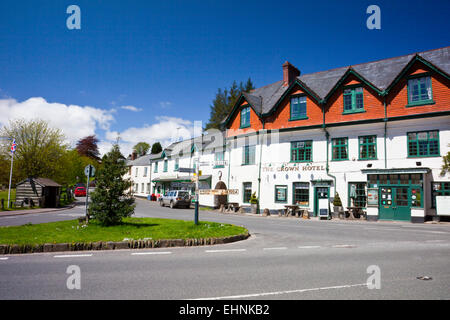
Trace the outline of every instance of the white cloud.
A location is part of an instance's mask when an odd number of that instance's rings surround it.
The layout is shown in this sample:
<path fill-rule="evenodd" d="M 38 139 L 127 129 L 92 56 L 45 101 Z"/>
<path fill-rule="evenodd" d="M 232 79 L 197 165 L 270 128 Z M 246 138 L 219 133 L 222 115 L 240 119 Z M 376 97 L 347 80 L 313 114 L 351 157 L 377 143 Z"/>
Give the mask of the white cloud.
<path fill-rule="evenodd" d="M 174 141 L 189 139 L 194 135 L 198 136 L 201 131 L 201 124 L 180 118 L 165 116 L 154 117 L 155 123 L 144 125 L 140 127 L 130 127 L 121 131 L 111 130 L 111 125 L 116 122 L 115 116 L 117 112 L 117 108 L 107 110 L 88 106 L 68 105 L 60 103 L 51 103 L 40 97 L 33 97 L 21 102 L 11 98 L 0 99 L 0 127 L 8 125 L 10 120 L 19 119 L 31 120 L 40 119 L 47 121 L 51 127 L 61 129 L 70 145 L 74 146 L 78 140 L 89 135 L 96 135 L 99 139 L 98 147 L 101 155 L 107 153 L 120 136 L 119 144 L 122 154 L 126 156 L 131 153 L 134 145 L 142 141 L 151 144 L 159 141 L 164 148 Z M 120 108 L 131 110 L 133 106 L 124 106 Z"/>
<path fill-rule="evenodd" d="M 128 110 L 134 112 L 139 112 L 143 110 L 142 108 L 138 108 L 134 106 L 130 105 L 126 106 L 122 106 L 119 108 L 126 110 Z"/>
<path fill-rule="evenodd" d="M 139 142 L 146 142 L 151 145 L 156 142 L 160 142 L 163 147 L 169 146 L 167 145 L 178 140 L 190 139 L 198 130 L 197 125 L 201 128 L 201 124 L 196 124 L 191 121 L 180 118 L 164 116 L 159 116 L 155 118 L 157 122 L 151 125 L 147 124 L 142 127 L 131 127 L 121 132 L 113 131 L 107 131 L 104 138 L 110 142 L 116 141 L 118 136 L 120 137 L 119 144 L 121 151 L 124 156 L 131 154 L 133 146 Z M 111 148 L 111 144 L 106 144 L 101 146 L 108 150 Z M 104 152 L 104 149 L 99 151 Z"/>
<path fill-rule="evenodd" d="M 47 121 L 51 127 L 58 128 L 62 130 L 65 135 L 68 142 L 72 145 L 81 138 L 90 135 L 96 134 L 96 129 L 109 130 L 112 122 L 114 122 L 113 111 L 96 108 L 88 106 L 68 105 L 60 103 L 53 103 L 47 102 L 43 97 L 34 97 L 21 102 L 14 99 L 0 99 L 0 126 L 8 125 L 10 120 L 19 119 L 31 120 L 32 119 L 41 119 Z"/>

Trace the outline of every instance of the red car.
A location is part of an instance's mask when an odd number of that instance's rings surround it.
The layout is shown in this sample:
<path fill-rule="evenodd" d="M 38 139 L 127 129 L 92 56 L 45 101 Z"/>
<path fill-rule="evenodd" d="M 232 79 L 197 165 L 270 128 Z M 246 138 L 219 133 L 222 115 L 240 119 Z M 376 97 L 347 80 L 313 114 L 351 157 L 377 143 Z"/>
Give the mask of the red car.
<path fill-rule="evenodd" d="M 84 187 L 77 187 L 74 192 L 74 195 L 77 197 L 86 196 L 86 188 Z"/>

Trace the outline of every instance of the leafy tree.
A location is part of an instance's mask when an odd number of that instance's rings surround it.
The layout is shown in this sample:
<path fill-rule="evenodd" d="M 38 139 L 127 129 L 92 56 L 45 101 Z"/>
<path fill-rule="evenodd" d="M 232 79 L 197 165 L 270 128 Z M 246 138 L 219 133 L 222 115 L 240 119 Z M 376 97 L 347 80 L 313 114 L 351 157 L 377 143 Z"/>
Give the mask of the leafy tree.
<path fill-rule="evenodd" d="M 76 149 L 72 149 L 65 152 L 61 160 L 57 165 L 62 167 L 60 176 L 57 177 L 55 181 L 57 181 L 61 184 L 67 186 L 74 185 L 79 182 L 86 183 L 86 177 L 84 173 L 85 167 L 89 164 L 93 165 L 98 171 L 102 165 L 92 158 L 81 156 Z"/>
<path fill-rule="evenodd" d="M 160 143 L 161 142 L 155 142 L 152 146 L 151 150 L 151 154 L 157 154 L 161 152 L 162 152 L 162 147 Z"/>
<path fill-rule="evenodd" d="M 220 129 L 220 124 L 226 116 L 230 113 L 234 106 L 241 92 L 248 92 L 255 89 L 253 83 L 249 77 L 246 83 L 240 82 L 239 87 L 235 80 L 229 89 L 226 88 L 224 89 L 219 88 L 213 101 L 213 103 L 210 107 L 211 109 L 209 122 L 204 129 L 209 129 L 213 128 Z"/>
<path fill-rule="evenodd" d="M 0 155 L 0 186 L 7 186 L 9 183 L 9 179 L 11 160 L 6 158 L 6 155 Z"/>
<path fill-rule="evenodd" d="M 64 142 L 65 138 L 61 131 L 62 130 L 50 128 L 47 122 L 40 120 L 35 120 L 27 121 L 21 119 L 10 121 L 9 126 L 2 128 L 0 135 L 15 138 L 17 147 L 14 157 L 14 167 L 13 184 L 27 177 L 43 177 L 55 179 L 61 175 L 61 171 L 65 169 L 59 164 L 68 148 Z M 1 152 L 1 158 L 6 159 L 10 159 L 10 142 L 3 142 Z"/>
<path fill-rule="evenodd" d="M 91 135 L 80 139 L 77 143 L 76 148 L 79 154 L 96 160 L 100 160 L 99 156 L 98 145 L 97 145 L 99 141 L 97 137 L 95 135 Z"/>
<path fill-rule="evenodd" d="M 122 218 L 131 216 L 134 212 L 135 205 L 133 197 L 128 192 L 131 181 L 128 179 L 123 179 L 124 174 L 128 171 L 128 169 L 121 153 L 118 144 L 114 144 L 110 152 L 103 156 L 102 161 L 102 168 L 96 175 L 96 188 L 91 197 L 92 201 L 90 208 L 90 214 L 94 215 L 97 220 L 104 226 L 116 225 L 121 223 Z"/>
<path fill-rule="evenodd" d="M 138 142 L 133 148 L 135 151 L 136 149 L 137 154 L 141 156 L 147 154 L 148 150 L 150 149 L 150 145 L 148 143 L 144 142 Z"/>

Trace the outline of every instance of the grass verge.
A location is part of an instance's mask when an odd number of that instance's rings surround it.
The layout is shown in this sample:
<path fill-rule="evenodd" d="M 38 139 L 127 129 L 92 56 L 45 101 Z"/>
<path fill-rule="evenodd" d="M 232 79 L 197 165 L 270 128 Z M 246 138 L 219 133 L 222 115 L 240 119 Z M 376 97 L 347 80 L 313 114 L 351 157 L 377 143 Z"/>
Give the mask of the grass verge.
<path fill-rule="evenodd" d="M 82 243 L 104 241 L 140 240 L 147 239 L 155 240 L 166 239 L 192 239 L 225 237 L 243 234 L 249 232 L 243 227 L 212 222 L 201 222 L 196 226 L 192 221 L 152 218 L 125 218 L 120 225 L 105 227 L 101 226 L 97 221 L 93 220 L 85 227 L 79 225 L 78 220 L 74 220 L 37 224 L 28 224 L 20 226 L 14 226 L 0 227 L 0 244 L 5 244 L 32 245 L 50 243 L 73 243 L 77 242 Z"/>

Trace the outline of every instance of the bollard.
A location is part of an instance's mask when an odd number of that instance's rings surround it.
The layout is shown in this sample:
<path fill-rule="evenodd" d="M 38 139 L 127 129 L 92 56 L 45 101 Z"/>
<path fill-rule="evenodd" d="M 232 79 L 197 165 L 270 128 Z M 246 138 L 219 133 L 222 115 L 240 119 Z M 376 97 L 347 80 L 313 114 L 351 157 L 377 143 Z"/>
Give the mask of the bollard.
<path fill-rule="evenodd" d="M 1 209 L 4 210 L 4 200 L 2 197 L 1 202 Z"/>

